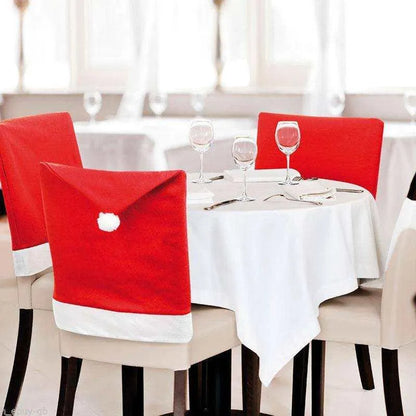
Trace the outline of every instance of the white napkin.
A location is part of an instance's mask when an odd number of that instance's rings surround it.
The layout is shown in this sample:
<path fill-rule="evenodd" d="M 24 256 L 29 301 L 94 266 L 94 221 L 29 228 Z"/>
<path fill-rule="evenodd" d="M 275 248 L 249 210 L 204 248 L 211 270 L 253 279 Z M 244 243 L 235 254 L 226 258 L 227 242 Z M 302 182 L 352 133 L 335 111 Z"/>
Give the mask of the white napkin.
<path fill-rule="evenodd" d="M 274 182 L 283 181 L 286 176 L 286 169 L 260 169 L 256 170 L 251 170 L 247 171 L 247 182 Z M 238 169 L 232 170 L 224 170 L 224 179 L 233 182 L 243 182 L 243 172 Z M 292 178 L 300 175 L 299 172 L 294 169 L 290 169 L 289 172 L 290 177 Z"/>
<path fill-rule="evenodd" d="M 202 188 L 196 191 L 188 192 L 187 197 L 187 204 L 199 204 L 212 203 L 213 201 L 214 193 L 209 190 L 206 188 Z"/>
<path fill-rule="evenodd" d="M 317 180 L 313 181 L 303 180 L 305 181 L 300 181 L 298 185 L 283 185 L 282 190 L 285 194 L 291 198 L 298 200 L 312 201 L 317 202 L 321 202 L 325 200 L 330 198 L 335 199 L 336 189 L 334 188 L 330 188 L 325 186 Z"/>

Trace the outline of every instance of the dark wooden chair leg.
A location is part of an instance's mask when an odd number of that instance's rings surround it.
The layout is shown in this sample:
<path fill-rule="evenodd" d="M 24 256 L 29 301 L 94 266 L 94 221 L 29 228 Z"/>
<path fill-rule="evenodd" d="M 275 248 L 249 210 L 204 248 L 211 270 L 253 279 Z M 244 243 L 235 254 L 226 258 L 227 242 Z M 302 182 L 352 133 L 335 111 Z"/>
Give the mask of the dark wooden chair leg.
<path fill-rule="evenodd" d="M 355 344 L 356 357 L 360 376 L 362 388 L 366 390 L 371 390 L 375 388 L 373 376 L 370 356 L 369 351 L 369 346 L 360 344 Z"/>
<path fill-rule="evenodd" d="M 231 350 L 228 350 L 207 360 L 208 398 L 208 412 L 210 416 L 230 416 L 231 414 Z"/>
<path fill-rule="evenodd" d="M 144 416 L 144 394 L 143 367 L 138 367 L 126 366 L 122 365 L 122 394 L 123 416 Z"/>
<path fill-rule="evenodd" d="M 185 416 L 186 412 L 186 394 L 187 374 L 187 370 L 181 370 L 179 371 L 175 371 L 174 380 L 174 411 L 173 416 Z"/>
<path fill-rule="evenodd" d="M 82 364 L 82 359 L 71 357 L 68 360 L 67 375 L 65 396 L 64 405 L 64 409 L 63 416 L 72 416 L 75 398 L 76 390 L 78 383 L 79 378 Z"/>
<path fill-rule="evenodd" d="M 384 393 L 387 416 L 403 416 L 403 411 L 400 387 L 398 360 L 398 351 L 394 350 L 382 349 L 382 365 L 383 381 Z"/>
<path fill-rule="evenodd" d="M 308 364 L 309 348 L 309 343 L 297 354 L 295 356 L 293 361 L 292 402 L 292 409 L 291 416 L 304 416 L 305 412 L 306 393 L 307 383 Z"/>
<path fill-rule="evenodd" d="M 61 357 L 61 373 L 60 386 L 58 402 L 56 415 L 59 416 L 63 416 L 66 386 L 67 377 L 68 363 L 68 358 L 64 357 Z"/>
<path fill-rule="evenodd" d="M 313 340 L 312 343 L 312 416 L 324 416 L 324 399 L 325 377 L 325 348 L 326 346 L 325 341 Z"/>
<path fill-rule="evenodd" d="M 243 345 L 242 348 L 242 374 L 243 406 L 243 414 L 246 416 L 259 416 L 260 412 L 261 392 L 261 383 L 259 377 L 259 358 L 255 353 Z"/>
<path fill-rule="evenodd" d="M 207 384 L 206 380 L 207 374 L 207 360 L 206 360 L 199 363 L 192 365 L 189 371 L 189 392 L 190 414 L 194 416 L 199 416 L 203 415 L 206 410 L 207 406 Z"/>
<path fill-rule="evenodd" d="M 15 352 L 14 362 L 4 407 L 3 414 L 13 414 L 17 405 L 25 376 L 30 349 L 33 323 L 33 310 L 25 309 L 20 309 L 19 314 L 19 324 L 17 342 Z"/>

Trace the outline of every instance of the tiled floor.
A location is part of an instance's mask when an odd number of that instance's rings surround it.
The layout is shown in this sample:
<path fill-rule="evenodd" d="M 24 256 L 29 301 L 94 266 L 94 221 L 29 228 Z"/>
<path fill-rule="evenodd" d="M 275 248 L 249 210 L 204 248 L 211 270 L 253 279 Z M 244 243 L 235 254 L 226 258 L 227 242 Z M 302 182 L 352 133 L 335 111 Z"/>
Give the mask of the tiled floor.
<path fill-rule="evenodd" d="M 325 407 L 327 416 L 376 416 L 385 415 L 381 374 L 380 350 L 375 348 L 370 349 L 376 385 L 376 389 L 370 392 L 361 390 L 355 359 L 354 347 L 352 345 L 328 344 L 327 351 L 326 397 Z M 51 313 L 40 311 L 35 313 L 34 327 L 31 353 L 25 382 L 16 415 L 55 415 L 58 392 L 60 364 L 57 334 Z M 85 416 L 112 416 L 121 415 L 121 398 L 120 367 L 93 362 L 85 362 L 83 368 L 77 393 L 74 415 Z M 0 222 L 0 405 L 3 404 L 12 365 L 17 327 L 17 298 L 15 282 L 6 267 L 9 263 L 6 226 Z M 145 375 L 146 415 L 154 416 L 171 410 L 173 374 L 165 371 L 146 370 Z M 290 415 L 291 389 L 291 365 L 289 364 L 272 383 L 270 387 L 263 389 L 262 410 L 270 414 L 282 416 Z M 403 348 L 400 353 L 401 382 L 406 416 L 416 415 L 416 344 Z M 235 350 L 233 357 L 233 407 L 241 409 L 241 398 L 239 360 L 239 351 Z M 310 415 L 310 404 L 308 399 L 306 414 Z"/>

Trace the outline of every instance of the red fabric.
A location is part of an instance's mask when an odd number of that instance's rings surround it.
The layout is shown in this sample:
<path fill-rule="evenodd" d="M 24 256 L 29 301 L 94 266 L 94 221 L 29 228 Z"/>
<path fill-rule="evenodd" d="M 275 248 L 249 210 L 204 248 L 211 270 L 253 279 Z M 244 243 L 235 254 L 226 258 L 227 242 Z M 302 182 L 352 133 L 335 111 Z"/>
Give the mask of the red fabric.
<path fill-rule="evenodd" d="M 186 177 L 183 171 L 151 172 L 114 172 L 83 169 L 51 164 L 42 164 L 41 175 L 45 214 L 54 269 L 55 283 L 54 299 L 61 302 L 120 312 L 171 315 L 186 314 L 190 312 L 190 289 L 186 221 Z M 114 232 L 106 232 L 99 229 L 97 221 L 100 212 L 117 214 L 120 219 L 120 225 Z"/>
<path fill-rule="evenodd" d="M 256 169 L 286 168 L 286 157 L 278 150 L 275 140 L 275 129 L 279 121 L 298 121 L 301 137 L 300 147 L 291 157 L 291 167 L 298 170 L 303 177 L 319 177 L 348 182 L 362 186 L 376 196 L 383 131 L 384 123 L 379 119 L 320 117 L 315 117 L 265 113 L 260 113 L 258 123 L 258 154 L 256 162 Z"/>
<path fill-rule="evenodd" d="M 68 113 L 57 113 L 26 117 L 0 122 L 0 176 L 12 239 L 12 250 L 17 250 L 39 245 L 48 242 L 44 220 L 40 185 L 39 163 L 43 161 L 61 163 L 76 166 L 82 166 L 71 117 Z"/>

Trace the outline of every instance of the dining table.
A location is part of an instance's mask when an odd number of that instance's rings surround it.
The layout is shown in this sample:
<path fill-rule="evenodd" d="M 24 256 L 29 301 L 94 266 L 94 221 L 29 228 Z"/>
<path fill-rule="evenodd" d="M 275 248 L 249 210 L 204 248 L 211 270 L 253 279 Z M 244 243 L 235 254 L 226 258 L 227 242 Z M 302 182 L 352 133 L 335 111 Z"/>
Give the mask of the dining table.
<path fill-rule="evenodd" d="M 188 143 L 188 130 L 193 118 L 181 117 L 144 117 L 136 120 L 110 119 L 93 123 L 79 122 L 74 123 L 84 167 L 114 170 L 148 170 L 181 169 L 191 173 L 198 169 L 199 159 Z M 385 249 L 388 247 L 397 217 L 416 169 L 416 125 L 408 122 L 385 121 L 377 195 L 376 199 L 382 221 L 383 244 Z M 234 166 L 230 151 L 233 139 L 237 134 L 257 138 L 256 128 L 257 122 L 255 117 L 217 117 L 211 119 L 214 126 L 215 138 L 212 148 L 205 155 L 205 169 L 218 170 L 228 169 Z"/>
<path fill-rule="evenodd" d="M 208 184 L 195 184 L 190 181 L 196 176 L 192 173 L 188 178 L 188 207 L 187 211 L 192 303 L 226 308 L 234 311 L 236 316 L 237 332 L 242 344 L 259 357 L 259 378 L 266 387 L 285 365 L 320 332 L 318 317 L 320 302 L 352 292 L 358 288 L 360 279 L 377 279 L 383 274 L 384 258 L 376 203 L 372 195 L 358 186 L 329 180 L 319 180 L 320 185 L 330 189 L 347 190 L 336 192 L 332 198 L 323 200 L 321 205 L 297 200 L 293 201 L 281 196 L 283 188 L 275 182 L 248 182 L 248 194 L 256 199 L 252 202 L 235 202 L 209 210 L 204 209 L 212 204 L 237 197 L 242 192 L 242 183 L 220 178 Z M 212 195 L 212 201 L 193 200 L 192 195 Z M 269 196 L 278 193 L 276 197 L 263 201 Z M 348 190 L 359 190 L 353 193 Z"/>

